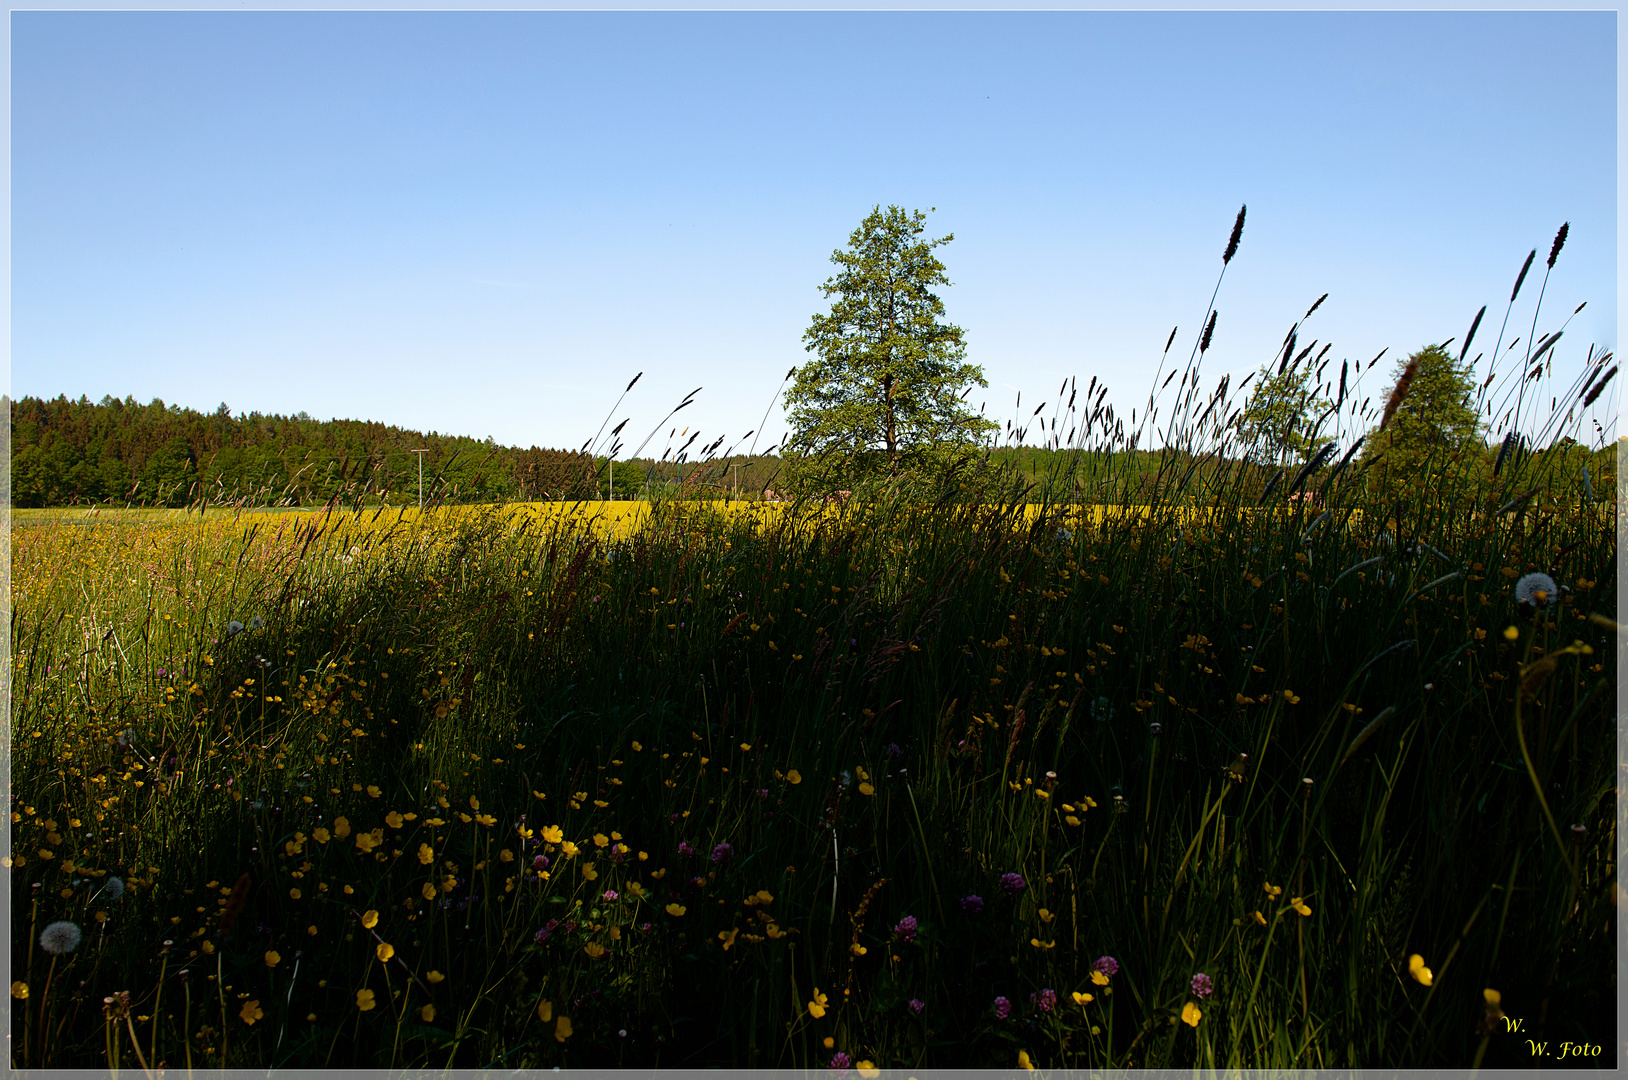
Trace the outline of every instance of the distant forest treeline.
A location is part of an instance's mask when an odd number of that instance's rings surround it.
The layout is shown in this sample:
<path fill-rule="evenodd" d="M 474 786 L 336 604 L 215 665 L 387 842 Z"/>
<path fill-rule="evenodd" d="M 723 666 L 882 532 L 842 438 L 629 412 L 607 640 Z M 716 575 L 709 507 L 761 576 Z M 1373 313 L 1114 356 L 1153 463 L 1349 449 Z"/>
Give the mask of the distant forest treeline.
<path fill-rule="evenodd" d="M 637 459 L 610 463 L 577 450 L 507 447 L 488 440 L 413 431 L 373 422 L 231 412 L 224 404 L 211 415 L 154 400 L 146 405 L 105 396 L 100 402 L 61 396 L 50 401 L 27 397 L 10 404 L 12 419 L 12 502 L 22 508 L 104 503 L 153 507 L 194 505 L 315 506 L 339 497 L 344 504 L 412 505 L 419 500 L 419 450 L 423 450 L 424 499 L 456 503 L 609 498 L 626 499 L 665 497 L 760 499 L 765 491 L 788 487 L 779 456 L 741 455 L 700 461 Z M 1104 457 L 1117 458 L 1122 470 L 1128 455 L 1017 446 L 994 449 L 986 460 L 1006 474 L 1005 486 L 1032 499 L 1111 500 L 1120 492 L 1122 476 L 1108 480 Z M 1563 438 L 1568 451 L 1561 487 L 1576 486 L 1569 473 L 1588 462 L 1605 498 L 1614 488 L 1615 446 L 1591 453 Z M 1130 455 L 1137 475 L 1132 491 L 1150 491 L 1160 470 L 1160 454 L 1143 450 Z M 1490 475 L 1497 448 L 1486 447 L 1484 469 Z"/>
<path fill-rule="evenodd" d="M 36 507 L 105 503 L 178 507 L 198 502 L 301 506 L 322 505 L 342 491 L 344 500 L 403 505 L 418 502 L 419 450 L 423 450 L 424 498 L 456 502 L 608 498 L 613 473 L 617 498 L 636 498 L 682 486 L 713 498 L 726 490 L 754 498 L 776 473 L 779 460 L 763 456 L 678 465 L 647 460 L 614 464 L 573 450 L 510 447 L 466 437 L 413 431 L 376 422 L 314 419 L 303 412 L 294 416 L 231 413 L 225 403 L 211 415 L 155 400 L 143 406 L 133 398 L 69 399 L 64 396 L 49 400 L 26 397 L 11 403 L 13 506 Z"/>

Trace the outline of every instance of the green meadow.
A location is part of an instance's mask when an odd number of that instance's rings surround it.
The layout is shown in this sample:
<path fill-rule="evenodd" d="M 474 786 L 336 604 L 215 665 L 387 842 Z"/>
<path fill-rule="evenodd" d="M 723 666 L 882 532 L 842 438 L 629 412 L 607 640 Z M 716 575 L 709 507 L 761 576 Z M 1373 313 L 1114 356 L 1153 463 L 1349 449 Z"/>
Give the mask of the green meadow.
<path fill-rule="evenodd" d="M 1510 496 L 1541 485 L 1541 453 L 1493 479 L 1437 470 L 1399 499 L 1371 496 L 1350 478 L 1310 481 L 1320 503 L 1291 502 L 1251 470 L 1161 468 L 1145 514 L 1087 515 L 998 485 L 888 494 L 746 514 L 680 501 L 643 504 L 637 525 L 605 530 L 508 506 L 403 511 L 335 505 L 322 515 L 16 515 L 12 532 L 12 1050 L 14 1067 L 157 1068 L 942 1067 L 1611 1067 L 1615 1037 L 1615 510 L 1564 489 L 1509 507 Z"/>

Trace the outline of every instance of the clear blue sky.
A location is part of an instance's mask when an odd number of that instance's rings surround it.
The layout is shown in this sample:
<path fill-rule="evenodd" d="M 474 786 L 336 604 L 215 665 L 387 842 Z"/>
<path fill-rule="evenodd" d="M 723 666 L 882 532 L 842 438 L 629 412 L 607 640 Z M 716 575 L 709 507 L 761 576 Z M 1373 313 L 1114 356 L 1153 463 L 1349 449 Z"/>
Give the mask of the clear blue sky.
<path fill-rule="evenodd" d="M 636 444 L 688 390 L 705 388 L 678 420 L 712 438 L 757 428 L 787 369 L 808 359 L 801 343 L 837 249 L 874 204 L 926 209 L 953 286 L 941 293 L 991 386 L 971 396 L 1002 420 L 1054 396 L 1063 377 L 1099 378 L 1122 415 L 1145 400 L 1170 328 L 1181 360 L 1192 350 L 1239 204 L 1250 207 L 1240 250 L 1225 277 L 1203 387 L 1259 369 L 1318 295 L 1331 294 L 1302 332 L 1356 363 L 1391 350 L 1362 386 L 1378 398 L 1391 357 L 1465 333 L 1477 307 L 1490 306 L 1475 345 L 1490 352 L 1521 260 L 1540 249 L 1503 341 L 1528 336 L 1544 258 L 1562 221 L 1572 230 L 1547 287 L 1539 336 L 1587 301 L 1557 349 L 1556 376 L 1579 369 L 1589 345 L 1616 347 L 1616 13 L 220 13 L 20 12 L 12 15 L 12 394 L 135 397 L 198 407 L 367 419 L 524 445 L 576 447 L 593 435 L 629 378 L 646 373 L 619 413 Z M 765 442 L 786 430 L 776 405 Z"/>

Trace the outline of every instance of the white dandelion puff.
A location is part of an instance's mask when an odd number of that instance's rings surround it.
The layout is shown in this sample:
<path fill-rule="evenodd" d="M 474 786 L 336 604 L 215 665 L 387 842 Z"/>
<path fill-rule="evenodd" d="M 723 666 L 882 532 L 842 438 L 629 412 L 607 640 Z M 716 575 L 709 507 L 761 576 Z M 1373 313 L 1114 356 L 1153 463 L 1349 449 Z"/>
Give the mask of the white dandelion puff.
<path fill-rule="evenodd" d="M 106 898 L 111 901 L 118 900 L 126 890 L 125 882 L 119 877 L 110 877 L 103 883 L 101 891 Z"/>
<path fill-rule="evenodd" d="M 82 933 L 79 926 L 69 921 L 56 921 L 45 927 L 40 936 L 40 944 L 43 949 L 54 956 L 72 952 L 81 941 Z"/>
<path fill-rule="evenodd" d="M 1535 606 L 1542 604 L 1546 605 L 1555 603 L 1559 600 L 1557 585 L 1549 575 L 1534 572 L 1526 575 L 1516 583 L 1515 591 L 1518 602 Z"/>
<path fill-rule="evenodd" d="M 226 633 L 228 637 L 234 636 L 243 631 L 244 625 L 240 621 L 234 620 L 230 620 L 226 627 Z"/>
<path fill-rule="evenodd" d="M 264 619 L 257 615 L 250 619 L 249 626 L 249 630 L 258 630 L 264 628 Z"/>

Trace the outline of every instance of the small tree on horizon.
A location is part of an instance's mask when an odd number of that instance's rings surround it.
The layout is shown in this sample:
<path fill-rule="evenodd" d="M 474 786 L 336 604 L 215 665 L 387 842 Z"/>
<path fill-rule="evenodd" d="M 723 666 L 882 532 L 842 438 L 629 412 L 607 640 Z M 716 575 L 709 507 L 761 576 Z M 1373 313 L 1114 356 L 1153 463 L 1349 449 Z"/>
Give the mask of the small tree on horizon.
<path fill-rule="evenodd" d="M 1483 422 L 1475 410 L 1475 388 L 1470 366 L 1459 362 L 1441 345 L 1431 345 L 1396 361 L 1392 387 L 1414 361 L 1418 365 L 1406 393 L 1389 422 L 1370 431 L 1360 456 L 1365 465 L 1383 452 L 1384 458 L 1371 468 L 1371 489 L 1390 494 L 1419 481 L 1421 473 L 1432 458 L 1438 466 L 1469 452 L 1480 462 L 1487 454 L 1482 434 Z"/>
<path fill-rule="evenodd" d="M 859 476 L 883 472 L 890 477 L 933 460 L 952 447 L 972 444 L 997 425 L 966 409 L 961 396 L 971 385 L 988 386 L 980 366 L 965 363 L 964 330 L 944 320 L 944 305 L 932 287 L 951 284 L 932 249 L 954 240 L 953 233 L 932 241 L 921 241 L 926 213 L 877 206 L 850 236 L 848 250 L 834 250 L 831 259 L 841 270 L 820 287 L 826 297 L 836 297 L 828 314 L 816 314 L 804 336 L 805 348 L 816 356 L 797 370 L 785 397 L 792 433 L 786 444 L 799 472 Z"/>
<path fill-rule="evenodd" d="M 1306 462 L 1327 439 L 1317 430 L 1318 420 L 1337 405 L 1333 400 L 1317 397 L 1312 365 L 1293 364 L 1276 374 L 1269 363 L 1260 370 L 1260 377 L 1236 423 L 1246 448 L 1263 456 L 1260 460 L 1276 465 Z"/>

